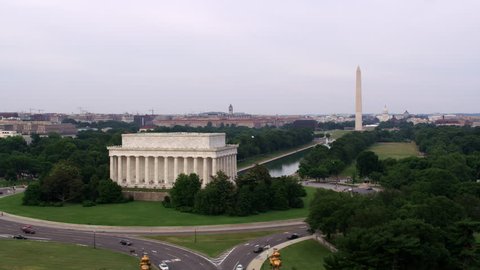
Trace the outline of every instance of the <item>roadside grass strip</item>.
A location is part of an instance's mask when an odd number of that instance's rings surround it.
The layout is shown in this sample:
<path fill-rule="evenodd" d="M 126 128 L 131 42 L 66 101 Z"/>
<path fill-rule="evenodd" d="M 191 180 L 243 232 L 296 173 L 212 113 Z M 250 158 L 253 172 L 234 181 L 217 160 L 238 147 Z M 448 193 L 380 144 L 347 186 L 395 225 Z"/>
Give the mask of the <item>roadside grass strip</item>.
<path fill-rule="evenodd" d="M 314 196 L 315 188 L 305 187 L 307 194 L 303 199 L 305 207 L 298 209 L 291 209 L 283 211 L 273 211 L 245 217 L 231 216 L 209 216 L 197 214 L 180 212 L 170 208 L 165 208 L 161 202 L 156 202 L 136 201 L 118 204 L 100 204 L 93 207 L 84 207 L 80 204 L 69 204 L 59 207 L 23 206 L 22 201 L 23 194 L 12 195 L 8 197 L 0 198 L 0 210 L 11 214 L 33 218 L 59 222 L 79 224 L 117 226 L 193 226 L 263 222 L 293 219 L 304 218 L 308 215 L 308 207 Z"/>
<path fill-rule="evenodd" d="M 107 270 L 125 270 L 138 269 L 139 262 L 136 258 L 123 254 L 100 249 L 94 249 L 91 247 L 86 247 L 70 244 L 65 244 L 50 242 L 42 242 L 26 240 L 12 240 L 0 239 L 1 252 L 0 253 L 1 260 L 0 265 L 0 270 L 49 270 L 53 269 L 72 270 L 98 269 Z"/>

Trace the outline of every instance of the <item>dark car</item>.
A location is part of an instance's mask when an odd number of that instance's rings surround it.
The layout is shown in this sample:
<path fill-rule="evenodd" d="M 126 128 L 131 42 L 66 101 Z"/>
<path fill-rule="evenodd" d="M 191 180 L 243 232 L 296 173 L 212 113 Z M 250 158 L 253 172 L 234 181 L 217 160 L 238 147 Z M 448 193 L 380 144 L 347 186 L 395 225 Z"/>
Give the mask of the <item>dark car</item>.
<path fill-rule="evenodd" d="M 127 246 L 131 246 L 132 244 L 130 241 L 123 239 L 121 241 L 120 239 L 120 244 L 123 245 Z"/>
<path fill-rule="evenodd" d="M 26 239 L 28 238 L 22 235 L 18 234 L 19 235 L 14 235 L 13 238 L 16 239 Z"/>
<path fill-rule="evenodd" d="M 286 238 L 290 240 L 298 238 L 300 236 L 296 233 L 294 233 L 290 235 Z"/>
<path fill-rule="evenodd" d="M 256 253 L 261 253 L 264 249 L 265 248 L 259 245 L 255 245 L 253 252 Z"/>
<path fill-rule="evenodd" d="M 35 234 L 35 230 L 33 229 L 31 225 L 26 225 L 21 228 L 21 229 L 24 233 L 29 234 Z"/>

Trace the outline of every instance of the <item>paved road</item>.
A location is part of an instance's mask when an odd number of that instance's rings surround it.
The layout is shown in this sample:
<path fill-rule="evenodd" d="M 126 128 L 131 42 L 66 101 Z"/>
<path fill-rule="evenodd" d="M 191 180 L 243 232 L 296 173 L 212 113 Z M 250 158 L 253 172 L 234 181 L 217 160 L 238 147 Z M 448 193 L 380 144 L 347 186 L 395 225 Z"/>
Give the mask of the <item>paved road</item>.
<path fill-rule="evenodd" d="M 218 268 L 208 259 L 191 252 L 172 246 L 152 241 L 136 238 L 131 235 L 120 235 L 108 233 L 98 233 L 88 232 L 35 226 L 36 234 L 32 235 L 26 235 L 30 240 L 51 241 L 67 243 L 72 243 L 87 246 L 93 246 L 95 238 L 95 247 L 107 249 L 127 254 L 138 257 L 147 252 L 153 264 L 158 265 L 161 261 L 166 260 L 171 270 L 214 270 Z M 5 237 L 10 237 L 16 234 L 23 234 L 20 229 L 24 224 L 17 223 L 0 219 L 0 236 Z M 127 239 L 134 244 L 131 246 L 123 246 L 118 242 L 122 239 Z"/>
<path fill-rule="evenodd" d="M 0 217 L 0 237 L 11 237 L 16 234 L 23 234 L 20 228 L 26 224 L 33 224 L 36 234 L 32 235 L 25 235 L 32 240 L 71 243 L 86 246 L 93 246 L 95 241 L 96 247 L 112 250 L 133 256 L 140 257 L 144 252 L 148 254 L 152 262 L 157 265 L 162 261 L 166 261 L 171 270 L 235 270 L 236 265 L 241 264 L 245 267 L 259 254 L 252 253 L 255 245 L 268 246 L 274 246 L 287 241 L 287 236 L 293 233 L 297 233 L 301 236 L 307 235 L 307 225 L 299 220 L 276 222 L 206 226 L 190 227 L 126 227 L 94 226 L 53 222 L 31 219 L 5 214 Z M 162 242 L 141 238 L 148 235 L 191 234 L 194 230 L 206 233 L 220 233 L 271 230 L 278 230 L 282 232 L 259 238 L 240 244 L 216 258 L 208 258 L 198 253 Z M 123 246 L 118 242 L 122 239 L 126 239 L 132 242 L 133 246 Z M 0 197 L 12 194 L 12 192 L 3 192 Z M 0 188 L 5 191 L 9 188 Z M 24 190 L 16 190 L 21 193 Z M 92 230 L 97 230 L 96 234 Z"/>
<path fill-rule="evenodd" d="M 139 257 L 145 252 L 148 254 L 152 262 L 156 265 L 165 260 L 169 265 L 171 270 L 212 270 L 216 269 L 223 270 L 234 270 L 237 264 L 241 264 L 245 267 L 255 258 L 257 254 L 253 253 L 254 246 L 258 244 L 263 246 L 268 245 L 273 246 L 289 240 L 285 238 L 290 234 L 294 232 L 298 233 L 302 236 L 307 234 L 306 225 L 296 225 L 282 228 L 283 232 L 253 240 L 239 245 L 228 251 L 217 258 L 211 259 L 191 251 L 165 243 L 139 238 L 149 234 L 126 234 L 111 232 L 96 232 L 96 233 L 71 229 L 63 229 L 40 226 L 35 226 L 36 234 L 26 236 L 32 240 L 61 242 L 89 246 L 93 246 L 95 241 L 96 247 L 107 249 Z M 4 219 L 0 216 L 0 237 L 11 237 L 16 234 L 23 234 L 20 229 L 24 224 Z M 122 245 L 118 242 L 122 239 L 126 239 L 134 243 L 130 247 Z M 171 234 L 170 231 L 164 234 Z M 235 231 L 234 227 L 231 231 Z"/>

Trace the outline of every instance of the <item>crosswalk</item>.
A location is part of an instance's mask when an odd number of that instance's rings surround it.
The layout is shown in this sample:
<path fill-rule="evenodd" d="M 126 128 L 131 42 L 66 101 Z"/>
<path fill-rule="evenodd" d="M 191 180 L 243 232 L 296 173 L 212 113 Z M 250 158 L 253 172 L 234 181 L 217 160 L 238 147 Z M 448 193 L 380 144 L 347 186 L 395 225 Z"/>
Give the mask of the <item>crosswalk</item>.
<path fill-rule="evenodd" d="M 233 252 L 234 249 L 235 251 L 235 247 L 231 248 L 233 249 L 228 250 L 217 257 L 218 258 L 211 259 L 211 262 L 217 266 L 221 265 L 225 259 L 229 256 L 231 252 Z"/>

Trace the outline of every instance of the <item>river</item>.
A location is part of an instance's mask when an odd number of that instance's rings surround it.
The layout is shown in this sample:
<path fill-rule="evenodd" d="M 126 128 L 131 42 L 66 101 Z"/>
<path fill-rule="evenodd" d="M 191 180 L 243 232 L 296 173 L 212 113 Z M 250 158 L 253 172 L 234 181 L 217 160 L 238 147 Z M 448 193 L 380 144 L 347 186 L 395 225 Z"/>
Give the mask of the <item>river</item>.
<path fill-rule="evenodd" d="M 274 177 L 279 177 L 285 175 L 292 175 L 297 171 L 299 167 L 300 161 L 312 148 L 305 150 L 273 161 L 269 162 L 263 165 L 268 169 L 271 176 Z"/>

